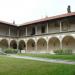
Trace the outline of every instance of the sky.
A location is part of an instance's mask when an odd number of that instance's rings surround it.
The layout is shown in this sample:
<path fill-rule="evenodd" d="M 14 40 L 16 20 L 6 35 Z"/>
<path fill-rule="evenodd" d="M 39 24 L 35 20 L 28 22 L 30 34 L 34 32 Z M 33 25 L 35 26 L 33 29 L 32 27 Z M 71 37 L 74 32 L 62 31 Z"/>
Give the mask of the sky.
<path fill-rule="evenodd" d="M 0 20 L 3 21 L 11 23 L 13 23 L 14 20 L 16 24 L 19 25 L 23 23 L 39 19 L 44 18 L 47 16 L 48 16 L 48 17 L 57 15 L 67 13 L 67 6 L 70 5 L 71 7 L 71 11 L 74 12 L 75 12 L 75 0 L 0 0 Z"/>

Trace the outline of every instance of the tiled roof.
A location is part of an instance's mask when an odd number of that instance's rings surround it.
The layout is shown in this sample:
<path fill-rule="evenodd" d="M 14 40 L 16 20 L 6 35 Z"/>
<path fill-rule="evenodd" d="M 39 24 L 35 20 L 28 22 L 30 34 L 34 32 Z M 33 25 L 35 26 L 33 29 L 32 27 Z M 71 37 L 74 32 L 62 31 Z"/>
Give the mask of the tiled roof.
<path fill-rule="evenodd" d="M 13 26 L 18 26 L 15 24 L 3 21 L 0 20 L 0 24 L 1 23 Z"/>
<path fill-rule="evenodd" d="M 68 13 L 60 15 L 49 17 L 44 18 L 37 20 L 32 21 L 21 24 L 21 26 L 28 25 L 36 23 L 42 22 L 50 20 L 63 18 L 73 16 L 75 16 L 75 12 L 70 12 L 72 13 Z"/>
<path fill-rule="evenodd" d="M 72 13 L 68 13 L 55 16 L 42 18 L 42 19 L 32 21 L 21 24 L 20 26 L 29 25 L 37 23 L 46 21 L 51 20 L 63 18 L 73 16 L 75 16 L 75 12 L 70 12 Z M 0 21 L 0 23 L 1 23 L 13 26 L 20 27 L 15 24 L 3 21 Z"/>

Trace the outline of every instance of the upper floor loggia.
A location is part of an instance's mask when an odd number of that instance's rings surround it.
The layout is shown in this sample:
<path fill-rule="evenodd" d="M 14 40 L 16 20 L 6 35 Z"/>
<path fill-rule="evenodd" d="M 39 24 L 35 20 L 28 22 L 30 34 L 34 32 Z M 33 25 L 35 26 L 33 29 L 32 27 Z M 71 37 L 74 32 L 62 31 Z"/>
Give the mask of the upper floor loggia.
<path fill-rule="evenodd" d="M 70 12 L 72 13 L 68 13 L 55 16 L 51 17 L 48 17 L 41 19 L 29 22 L 19 25 L 21 26 L 14 25 L 16 24 L 11 24 L 6 22 L 0 21 L 0 36 L 5 36 L 16 37 L 20 37 L 35 36 L 44 35 L 55 34 L 69 32 L 75 32 L 75 12 Z"/>
<path fill-rule="evenodd" d="M 39 20 L 37 20 L 30 22 L 25 23 L 20 26 L 19 27 L 19 37 L 32 36 L 44 35 L 51 34 L 57 34 L 55 33 L 59 34 L 58 33 L 70 32 L 74 32 L 75 30 L 75 12 L 71 12 L 73 13 L 68 13 L 64 14 L 51 17 L 47 17 Z"/>

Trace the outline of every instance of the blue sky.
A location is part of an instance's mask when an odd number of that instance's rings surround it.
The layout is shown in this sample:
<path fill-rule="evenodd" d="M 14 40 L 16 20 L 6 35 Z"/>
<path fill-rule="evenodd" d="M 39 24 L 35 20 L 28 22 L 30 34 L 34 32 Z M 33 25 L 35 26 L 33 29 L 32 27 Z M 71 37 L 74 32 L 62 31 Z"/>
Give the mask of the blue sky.
<path fill-rule="evenodd" d="M 0 0 L 0 20 L 12 23 L 14 19 L 17 25 L 18 24 L 19 24 L 34 20 L 46 17 L 47 16 L 52 16 L 61 14 L 66 13 L 67 13 L 67 6 L 70 5 L 71 5 L 71 9 L 73 13 L 75 10 L 75 0 Z"/>

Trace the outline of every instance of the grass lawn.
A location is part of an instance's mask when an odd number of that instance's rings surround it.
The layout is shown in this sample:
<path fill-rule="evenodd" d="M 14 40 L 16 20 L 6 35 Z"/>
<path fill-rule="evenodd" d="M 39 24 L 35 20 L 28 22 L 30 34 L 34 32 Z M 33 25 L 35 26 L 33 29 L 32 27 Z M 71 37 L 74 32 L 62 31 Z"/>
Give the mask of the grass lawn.
<path fill-rule="evenodd" d="M 71 60 L 75 61 L 75 55 L 57 55 L 45 54 L 17 54 L 22 56 L 26 56 L 39 57 L 45 58 L 58 59 L 62 59 L 67 60 Z"/>
<path fill-rule="evenodd" d="M 55 64 L 51 63 L 36 61 L 22 59 L 12 58 L 4 56 L 0 56 L 0 75 L 75 75 L 75 65 L 60 64 L 56 64 L 55 62 Z"/>

